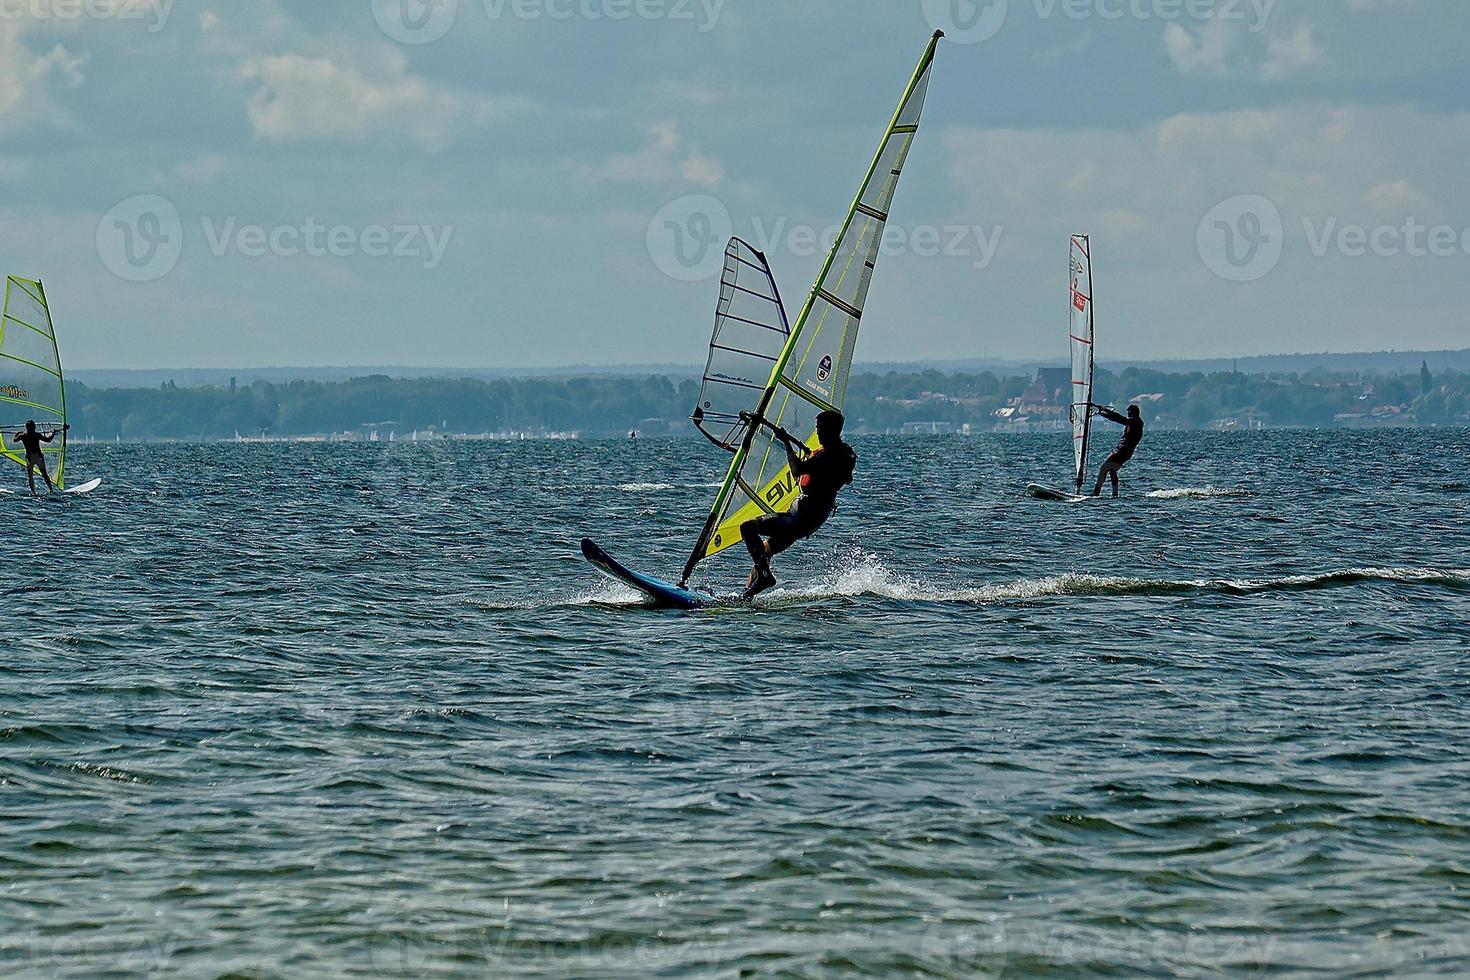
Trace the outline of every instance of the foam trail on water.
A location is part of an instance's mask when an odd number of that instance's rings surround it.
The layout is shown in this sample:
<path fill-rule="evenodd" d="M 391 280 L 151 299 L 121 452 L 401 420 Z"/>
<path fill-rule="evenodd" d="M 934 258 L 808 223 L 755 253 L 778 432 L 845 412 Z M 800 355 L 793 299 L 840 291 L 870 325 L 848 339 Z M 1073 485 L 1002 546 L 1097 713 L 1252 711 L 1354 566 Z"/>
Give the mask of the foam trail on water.
<path fill-rule="evenodd" d="M 1383 567 L 1354 568 L 1321 573 L 1258 579 L 1153 579 L 1073 573 L 961 588 L 936 588 L 921 579 L 893 572 L 876 556 L 859 554 L 844 561 L 828 575 L 808 585 L 796 584 L 769 592 L 767 601 L 777 605 L 783 601 L 865 596 L 901 601 L 977 604 L 991 604 L 1067 596 L 1090 597 L 1139 595 L 1154 596 L 1206 593 L 1244 596 L 1275 592 L 1309 591 L 1372 583 L 1437 585 L 1459 590 L 1470 590 L 1470 569 Z"/>
<path fill-rule="evenodd" d="M 1223 489 L 1210 486 L 1199 488 L 1182 488 L 1150 491 L 1144 495 L 1148 498 L 1169 500 L 1186 499 L 1233 498 L 1254 496 L 1251 491 L 1242 489 Z"/>
<path fill-rule="evenodd" d="M 503 598 L 476 599 L 471 604 L 485 610 L 528 610 L 584 606 L 637 606 L 645 603 L 648 599 L 642 593 L 610 579 L 600 579 L 593 587 L 583 591 L 549 596 L 542 594 L 536 596 L 522 595 Z"/>

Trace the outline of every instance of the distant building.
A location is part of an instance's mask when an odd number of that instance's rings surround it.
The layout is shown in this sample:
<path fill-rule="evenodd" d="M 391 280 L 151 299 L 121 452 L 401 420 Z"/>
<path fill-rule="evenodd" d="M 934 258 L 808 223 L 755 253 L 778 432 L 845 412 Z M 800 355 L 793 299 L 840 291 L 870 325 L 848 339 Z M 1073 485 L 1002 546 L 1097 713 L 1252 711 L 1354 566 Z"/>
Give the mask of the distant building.
<path fill-rule="evenodd" d="M 1072 377 L 1071 368 L 1050 368 L 1044 367 L 1038 369 L 1034 385 L 1039 385 L 1046 393 L 1045 400 L 1054 404 L 1071 403 L 1071 397 L 1070 393 Z"/>

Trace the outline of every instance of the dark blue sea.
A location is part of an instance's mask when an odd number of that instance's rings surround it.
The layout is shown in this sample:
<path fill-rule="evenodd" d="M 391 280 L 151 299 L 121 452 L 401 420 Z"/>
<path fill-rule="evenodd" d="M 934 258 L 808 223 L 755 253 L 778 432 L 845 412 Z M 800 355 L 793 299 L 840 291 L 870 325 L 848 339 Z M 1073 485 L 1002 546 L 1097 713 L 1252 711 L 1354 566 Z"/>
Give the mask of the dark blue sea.
<path fill-rule="evenodd" d="M 729 601 L 698 612 L 652 611 L 580 560 L 584 533 L 639 570 L 676 576 L 722 473 L 718 451 L 697 441 L 74 446 L 70 479 L 105 478 L 97 493 L 47 502 L 0 495 L 4 656 L 0 660 L 0 975 L 28 977 L 845 976 L 1398 976 L 1470 974 L 1470 430 L 1153 433 L 1127 471 L 1123 498 L 1070 505 L 1028 499 L 1026 483 L 1066 481 L 1069 437 L 857 438 L 859 479 L 824 532 L 776 561 L 781 586 L 750 608 Z M 725 596 L 738 590 L 748 566 L 732 552 L 710 562 L 701 583 Z"/>

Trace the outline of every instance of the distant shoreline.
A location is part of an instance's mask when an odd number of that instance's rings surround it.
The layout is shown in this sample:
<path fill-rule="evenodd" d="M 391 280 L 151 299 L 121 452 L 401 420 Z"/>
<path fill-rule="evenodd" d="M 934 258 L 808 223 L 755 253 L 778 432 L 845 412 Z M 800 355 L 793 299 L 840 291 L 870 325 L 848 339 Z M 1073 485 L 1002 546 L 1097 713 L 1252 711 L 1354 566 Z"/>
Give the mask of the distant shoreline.
<path fill-rule="evenodd" d="M 247 385 L 186 387 L 170 381 L 151 387 L 96 388 L 77 382 L 67 388 L 71 439 L 221 441 L 427 440 L 470 437 L 508 439 L 538 438 L 665 437 L 693 435 L 688 418 L 701 389 L 697 378 L 674 376 L 482 379 L 393 378 L 377 375 L 341 381 L 253 382 Z M 1413 371 L 1312 373 L 1166 372 L 1142 368 L 1098 369 L 1093 399 L 1099 403 L 1139 403 L 1150 429 L 1239 431 L 1269 428 L 1388 427 L 1470 424 L 1470 372 L 1430 369 L 1422 358 Z M 1022 374 L 922 371 L 853 374 L 845 406 L 851 432 L 924 435 L 1070 432 L 1070 369 L 1046 368 Z"/>
<path fill-rule="evenodd" d="M 666 364 L 580 365 L 557 367 L 494 368 L 387 366 L 277 366 L 228 368 L 144 368 L 132 369 L 86 368 L 69 370 L 68 377 L 96 388 L 154 387 L 170 381 L 182 387 L 228 386 L 232 377 L 242 387 L 261 381 L 277 384 L 298 380 L 328 382 L 375 376 L 397 379 L 454 379 L 505 380 L 525 378 L 620 377 L 664 376 L 674 378 L 699 377 L 700 365 Z M 1101 358 L 1100 366 L 1113 371 L 1135 368 L 1176 373 L 1238 371 L 1248 374 L 1321 371 L 1334 372 L 1412 372 L 1425 360 L 1433 371 L 1470 372 L 1470 348 L 1452 350 L 1347 352 L 1249 355 L 1191 359 Z M 979 372 L 1028 375 L 1038 368 L 1065 365 L 1064 358 L 1035 359 L 980 358 L 922 360 L 910 362 L 856 362 L 854 373 Z"/>

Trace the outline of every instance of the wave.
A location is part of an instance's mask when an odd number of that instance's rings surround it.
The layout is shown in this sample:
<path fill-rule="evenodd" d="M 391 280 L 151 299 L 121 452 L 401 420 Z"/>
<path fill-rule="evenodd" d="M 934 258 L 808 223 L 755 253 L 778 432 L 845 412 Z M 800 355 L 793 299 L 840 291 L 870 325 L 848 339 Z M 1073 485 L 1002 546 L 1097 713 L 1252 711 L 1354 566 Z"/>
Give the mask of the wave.
<path fill-rule="evenodd" d="M 1374 583 L 1420 585 L 1470 592 L 1470 569 L 1446 569 L 1402 567 L 1356 568 L 1314 574 L 1255 579 L 1154 579 L 1074 573 L 986 585 L 949 589 L 933 587 L 919 578 L 895 573 L 874 556 L 865 556 L 847 563 L 810 585 L 794 585 L 768 592 L 767 605 L 793 600 L 870 597 L 913 602 L 977 604 L 998 604 L 1056 597 L 1163 596 L 1198 593 L 1243 596 L 1282 592 L 1304 592 Z"/>
<path fill-rule="evenodd" d="M 825 600 L 873 598 L 901 602 L 942 604 L 993 605 L 1067 597 L 1161 597 L 1200 594 L 1244 597 L 1275 593 L 1307 592 L 1374 584 L 1414 585 L 1470 592 L 1470 568 L 1363 567 L 1273 578 L 1199 579 L 1155 579 L 1074 573 L 955 588 L 937 587 L 920 577 L 894 572 L 875 555 L 859 553 L 843 559 L 832 571 L 810 582 L 786 582 L 755 600 L 755 606 L 777 608 Z M 645 595 L 620 583 L 600 578 L 587 589 L 559 594 L 525 594 L 499 599 L 473 599 L 470 604 L 485 610 L 538 610 L 581 607 L 635 607 L 648 604 Z M 712 608 L 744 605 L 734 593 L 711 597 Z"/>
<path fill-rule="evenodd" d="M 647 599 L 643 594 L 632 588 L 599 576 L 595 584 L 585 590 L 548 596 L 544 593 L 487 599 L 478 598 L 471 600 L 470 604 L 478 608 L 490 611 L 539 610 L 585 606 L 638 606 L 646 603 Z"/>
<path fill-rule="evenodd" d="M 1242 489 L 1223 489 L 1210 486 L 1199 488 L 1182 488 L 1150 491 L 1144 495 L 1148 498 L 1169 500 L 1182 499 L 1235 498 L 1255 496 L 1251 491 Z"/>

